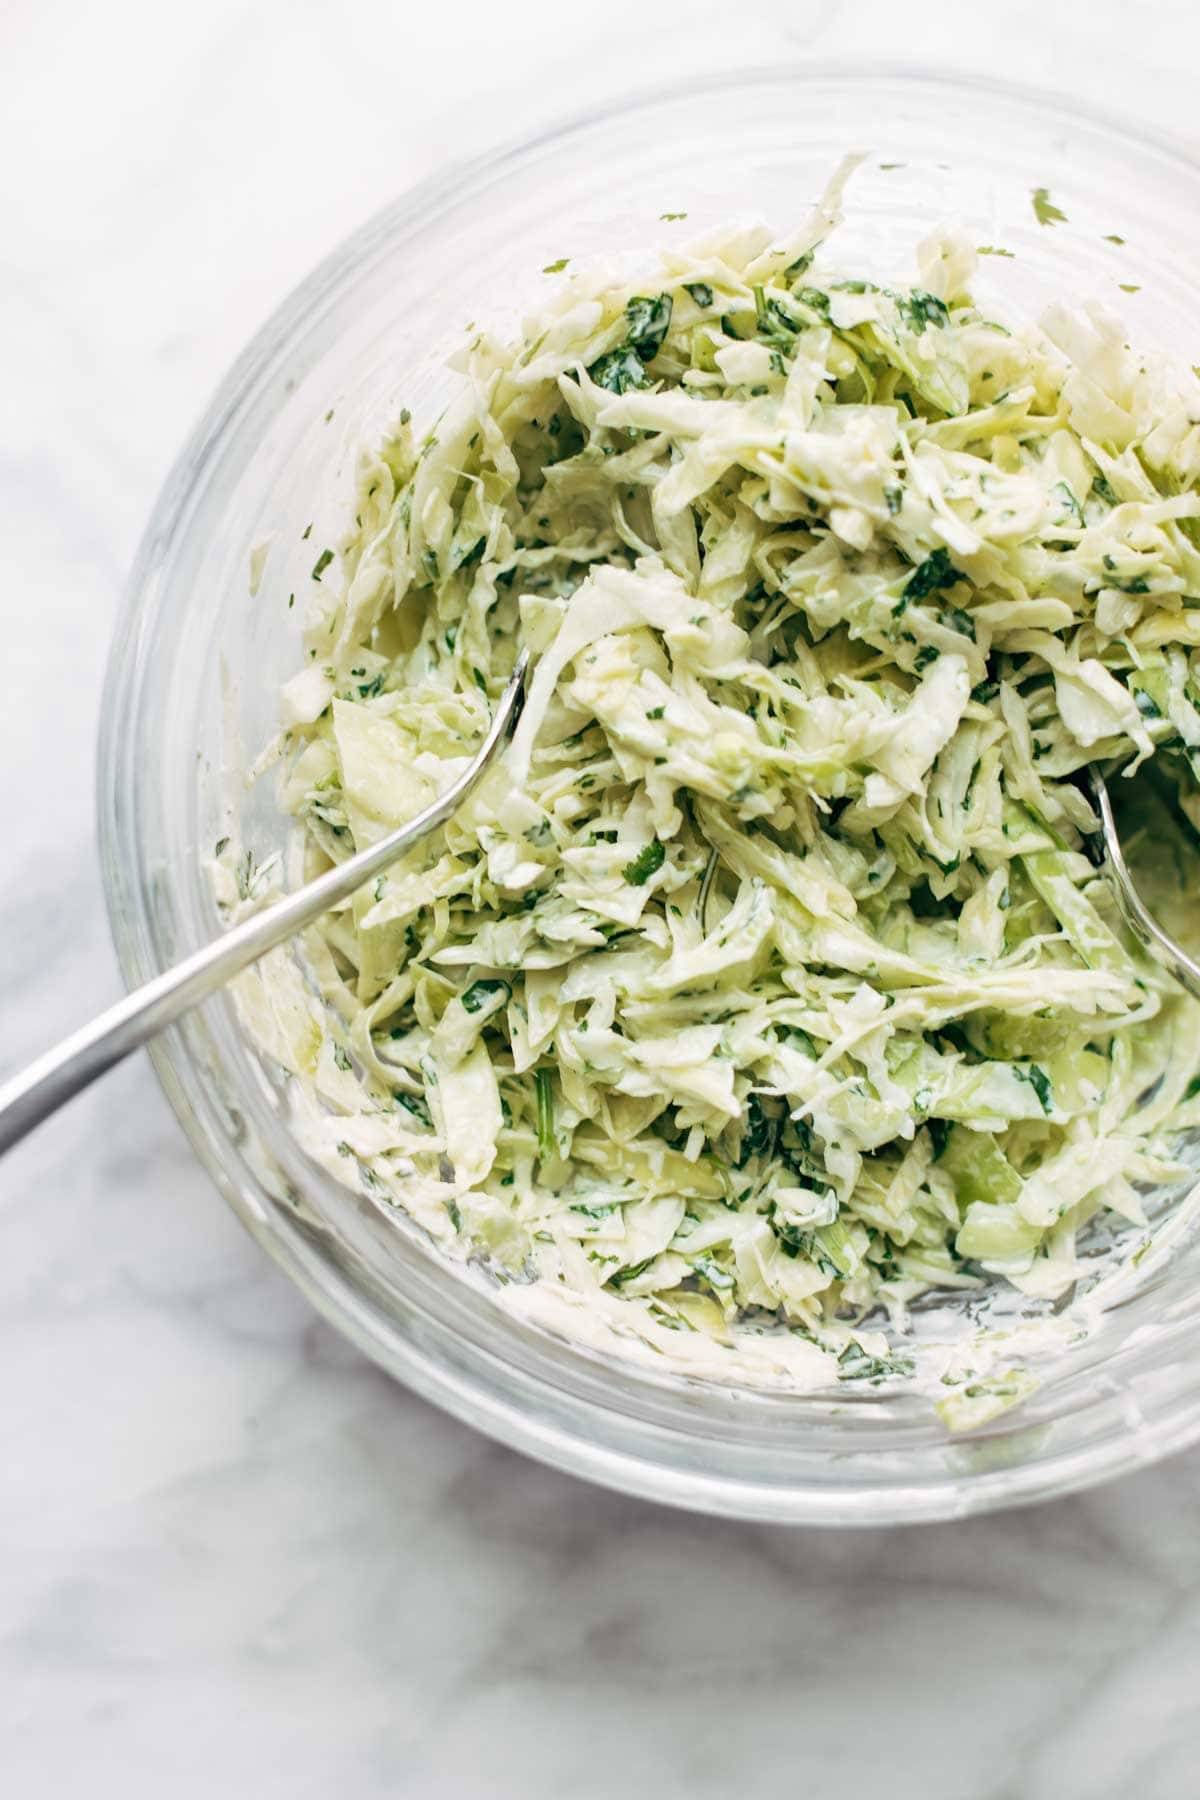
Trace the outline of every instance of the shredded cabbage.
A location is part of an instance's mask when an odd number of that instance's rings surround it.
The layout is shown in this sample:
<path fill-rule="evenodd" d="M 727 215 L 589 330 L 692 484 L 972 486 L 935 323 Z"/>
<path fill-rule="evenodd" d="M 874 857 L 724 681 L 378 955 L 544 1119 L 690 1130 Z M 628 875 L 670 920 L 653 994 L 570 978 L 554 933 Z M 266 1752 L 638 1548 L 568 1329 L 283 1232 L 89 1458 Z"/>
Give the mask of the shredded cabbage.
<path fill-rule="evenodd" d="M 1093 759 L 1144 760 L 1163 744 L 1200 756 L 1200 388 L 1127 347 L 1119 323 L 1097 307 L 1051 309 L 1040 329 L 1001 324 L 970 297 L 975 253 L 951 234 L 921 244 L 917 285 L 883 286 L 824 266 L 832 204 L 783 245 L 758 228 L 709 233 L 631 282 L 608 268 L 566 275 L 514 342 L 481 332 L 458 357 L 459 397 L 421 440 L 407 417 L 362 461 L 357 518 L 332 567 L 321 560 L 306 621 L 307 664 L 284 693 L 285 803 L 304 830 L 308 874 L 376 839 L 446 786 L 477 747 L 522 642 L 536 654 L 527 708 L 508 757 L 443 831 L 306 939 L 323 1006 L 264 974 L 247 994 L 277 1056 L 312 1083 L 307 1142 L 330 1165 L 512 1281 L 547 1283 L 657 1345 L 698 1333 L 734 1350 L 765 1317 L 790 1332 L 804 1381 L 879 1379 L 905 1367 L 895 1334 L 920 1295 L 1003 1280 L 1037 1302 L 1058 1302 L 1085 1273 L 1078 1234 L 1102 1210 L 1144 1225 L 1143 1192 L 1177 1174 L 1176 1133 L 1199 1122 L 1197 1010 L 1137 951 L 1085 849 L 1094 813 L 1073 777 Z M 942 1408 L 949 1424 L 975 1424 L 1029 1391 L 1021 1370 L 981 1383 L 968 1372 Z"/>

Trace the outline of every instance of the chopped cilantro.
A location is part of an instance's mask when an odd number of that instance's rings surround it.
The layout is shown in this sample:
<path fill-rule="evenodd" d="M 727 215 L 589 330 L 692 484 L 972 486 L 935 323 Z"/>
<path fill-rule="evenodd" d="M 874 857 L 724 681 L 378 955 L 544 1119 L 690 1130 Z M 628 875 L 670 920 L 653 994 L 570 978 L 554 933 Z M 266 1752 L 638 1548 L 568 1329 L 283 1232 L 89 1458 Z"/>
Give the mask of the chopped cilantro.
<path fill-rule="evenodd" d="M 711 1256 L 701 1255 L 693 1257 L 691 1265 L 696 1274 L 702 1278 L 710 1287 L 719 1292 L 731 1290 L 735 1284 L 735 1275 L 724 1268 Z"/>
<path fill-rule="evenodd" d="M 1062 222 L 1067 222 L 1067 215 L 1051 201 L 1048 189 L 1043 186 L 1033 190 L 1032 203 L 1035 216 L 1038 222 L 1044 226 L 1050 226 Z"/>
<path fill-rule="evenodd" d="M 238 857 L 235 869 L 235 882 L 238 895 L 241 900 L 247 900 L 252 896 L 261 874 L 252 851 L 247 849 Z"/>
<path fill-rule="evenodd" d="M 1076 495 L 1068 482 L 1063 480 L 1056 483 L 1051 491 L 1060 497 L 1069 514 L 1076 524 L 1080 526 L 1084 525 L 1084 517 L 1082 507 Z"/>
<path fill-rule="evenodd" d="M 913 333 L 919 336 L 929 325 L 941 329 L 947 327 L 950 321 L 949 311 L 944 301 L 937 296 L 920 289 L 914 289 L 909 294 L 898 297 L 897 306 L 902 318 Z"/>
<path fill-rule="evenodd" d="M 425 1100 L 420 1096 L 401 1092 L 396 1095 L 396 1099 L 399 1105 L 428 1129 L 432 1129 L 432 1119 L 429 1108 Z"/>
<path fill-rule="evenodd" d="M 651 361 L 660 349 L 669 329 L 673 307 L 671 296 L 665 292 L 654 297 L 634 296 L 627 303 L 628 336 L 627 343 L 644 363 Z"/>
<path fill-rule="evenodd" d="M 1021 1071 L 1034 1089 L 1044 1114 L 1049 1115 L 1053 1109 L 1053 1092 L 1051 1079 L 1045 1070 L 1037 1063 L 1030 1063 L 1027 1071 Z"/>
<path fill-rule="evenodd" d="M 508 996 L 511 991 L 507 981 L 496 978 L 479 978 L 463 991 L 460 997 L 462 1007 L 470 1014 L 475 1014 L 496 995 L 501 994 Z"/>
<path fill-rule="evenodd" d="M 632 1281 L 642 1274 L 656 1259 L 654 1255 L 616 1271 L 609 1279 L 609 1284 L 613 1286 L 622 1286 Z"/>
<path fill-rule="evenodd" d="M 951 562 L 948 551 L 942 546 L 935 550 L 915 569 L 902 590 L 901 598 L 904 604 L 922 600 L 935 591 L 951 587 L 963 578 Z"/>
<path fill-rule="evenodd" d="M 824 322 L 828 322 L 830 318 L 830 302 L 828 293 L 810 286 L 793 289 L 794 298 L 813 312 Z M 782 317 L 784 321 L 794 333 L 796 327 L 776 301 L 772 299 L 769 304 L 774 314 Z"/>
<path fill-rule="evenodd" d="M 662 867 L 666 856 L 665 846 L 657 839 L 645 845 L 623 869 L 623 874 L 626 881 L 635 886 L 645 885 L 649 878 Z"/>
<path fill-rule="evenodd" d="M 588 369 L 589 376 L 597 385 L 614 393 L 619 394 L 648 385 L 649 379 L 643 363 L 636 350 L 631 345 L 627 344 L 598 358 Z"/>
<path fill-rule="evenodd" d="M 899 1355 L 872 1357 L 856 1342 L 851 1342 L 838 1358 L 841 1379 L 877 1382 L 891 1377 L 912 1375 L 915 1370 L 913 1359 Z"/>

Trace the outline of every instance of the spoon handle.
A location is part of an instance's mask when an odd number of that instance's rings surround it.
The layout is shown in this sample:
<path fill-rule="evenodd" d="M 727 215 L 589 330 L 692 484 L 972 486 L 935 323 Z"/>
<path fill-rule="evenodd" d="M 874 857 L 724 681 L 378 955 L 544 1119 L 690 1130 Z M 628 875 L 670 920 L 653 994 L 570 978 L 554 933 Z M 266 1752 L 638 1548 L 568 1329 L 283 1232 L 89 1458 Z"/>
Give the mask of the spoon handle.
<path fill-rule="evenodd" d="M 9 1149 L 67 1101 L 268 952 L 344 901 L 448 819 L 472 790 L 515 725 L 523 704 L 528 653 L 523 652 L 499 701 L 483 745 L 448 789 L 412 820 L 284 898 L 247 919 L 137 989 L 45 1053 L 0 1087 L 0 1155 Z"/>

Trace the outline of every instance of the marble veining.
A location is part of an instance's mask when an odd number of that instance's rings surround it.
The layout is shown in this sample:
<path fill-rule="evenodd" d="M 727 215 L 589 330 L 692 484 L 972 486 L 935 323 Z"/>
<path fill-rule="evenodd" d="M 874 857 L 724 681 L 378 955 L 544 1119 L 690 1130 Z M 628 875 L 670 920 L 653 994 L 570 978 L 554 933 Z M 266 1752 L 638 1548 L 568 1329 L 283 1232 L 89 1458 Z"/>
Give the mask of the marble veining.
<path fill-rule="evenodd" d="M 642 1791 L 691 1800 L 766 1790 L 971 1800 L 1185 1800 L 1200 1764 L 1200 1451 L 1075 1500 L 954 1526 L 803 1534 L 694 1519 L 594 1489 L 522 1459 L 439 1414 L 385 1379 L 318 1321 L 224 1210 L 141 1060 L 117 1072 L 0 1169 L 0 1787 L 9 1795 L 389 1797 L 595 1800 Z M 0 258 L 0 516 L 3 526 L 5 850 L 0 863 L 0 1070 L 115 995 L 117 979 L 102 912 L 92 829 L 93 748 L 103 663 L 120 585 L 159 481 L 210 388 L 251 330 L 321 252 L 409 181 L 550 111 L 731 56 L 907 54 L 1058 84 L 1192 138 L 1200 28 L 1194 8 L 1162 3 L 1128 26 L 1114 0 L 912 8 L 878 0 L 768 0 L 741 14 L 708 0 L 675 17 L 614 0 L 599 15 L 550 3 L 421 9 L 387 0 L 215 0 L 203 8 L 13 0 L 0 17 L 0 201 L 6 226 Z"/>

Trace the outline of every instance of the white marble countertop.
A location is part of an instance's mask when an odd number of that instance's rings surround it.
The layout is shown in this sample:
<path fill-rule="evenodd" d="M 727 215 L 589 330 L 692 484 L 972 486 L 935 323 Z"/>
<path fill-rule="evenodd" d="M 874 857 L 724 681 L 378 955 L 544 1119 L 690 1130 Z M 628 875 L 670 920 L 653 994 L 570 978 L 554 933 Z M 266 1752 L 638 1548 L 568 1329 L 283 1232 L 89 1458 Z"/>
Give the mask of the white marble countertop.
<path fill-rule="evenodd" d="M 192 1159 L 144 1060 L 112 1077 L 4 1164 L 0 1185 L 0 1789 L 13 1796 L 395 1796 L 584 1800 L 655 1791 L 668 1800 L 772 1789 L 956 1800 L 1178 1800 L 1200 1792 L 1200 1451 L 1082 1498 L 957 1526 L 820 1534 L 710 1523 L 595 1490 L 512 1455 L 394 1387 L 321 1324 L 236 1225 Z M 1142 8 L 1125 34 L 1111 0 L 914 7 L 883 0 L 691 4 L 672 18 L 626 0 L 589 13 L 549 1 L 420 9 L 395 0 L 212 0 L 203 7 L 12 0 L 0 16 L 3 402 L 0 411 L 5 646 L 0 741 L 9 822 L 0 874 L 1 1070 L 117 993 L 92 839 L 92 760 L 103 662 L 119 588 L 159 481 L 209 390 L 243 340 L 316 257 L 393 193 L 460 148 L 517 131 L 537 115 L 719 56 L 910 54 L 1062 85 L 1195 137 L 1200 14 L 1178 2 Z"/>

